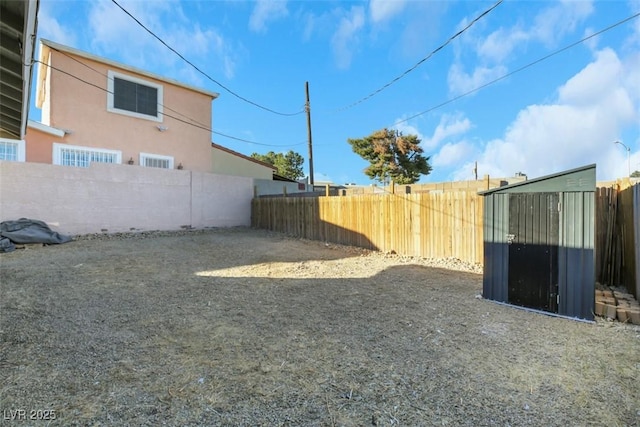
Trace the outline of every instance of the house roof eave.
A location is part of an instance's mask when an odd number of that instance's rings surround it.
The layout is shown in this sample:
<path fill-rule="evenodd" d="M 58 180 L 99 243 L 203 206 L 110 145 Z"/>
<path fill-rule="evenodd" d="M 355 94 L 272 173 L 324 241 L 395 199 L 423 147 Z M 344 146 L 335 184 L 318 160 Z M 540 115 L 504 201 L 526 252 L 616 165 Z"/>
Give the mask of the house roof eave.
<path fill-rule="evenodd" d="M 57 51 L 84 58 L 101 63 L 127 71 L 183 88 L 206 95 L 214 99 L 219 98 L 219 93 L 200 88 L 180 82 L 174 79 L 166 77 L 137 68 L 83 51 L 45 39 L 41 39 L 41 56 L 45 46 L 52 50 Z"/>

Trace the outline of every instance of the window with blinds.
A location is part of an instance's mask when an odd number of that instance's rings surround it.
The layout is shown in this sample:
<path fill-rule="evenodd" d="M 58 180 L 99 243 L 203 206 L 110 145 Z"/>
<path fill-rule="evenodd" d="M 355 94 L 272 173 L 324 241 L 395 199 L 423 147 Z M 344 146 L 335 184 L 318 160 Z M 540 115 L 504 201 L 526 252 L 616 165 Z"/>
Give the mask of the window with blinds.
<path fill-rule="evenodd" d="M 112 112 L 155 121 L 162 122 L 162 111 L 163 87 L 158 84 L 125 74 L 109 71 L 108 76 L 107 107 L 108 111 Z"/>
<path fill-rule="evenodd" d="M 152 116 L 157 117 L 158 113 L 157 88 L 146 86 L 141 84 L 118 78 L 114 78 L 114 91 L 113 95 L 115 108 Z"/>

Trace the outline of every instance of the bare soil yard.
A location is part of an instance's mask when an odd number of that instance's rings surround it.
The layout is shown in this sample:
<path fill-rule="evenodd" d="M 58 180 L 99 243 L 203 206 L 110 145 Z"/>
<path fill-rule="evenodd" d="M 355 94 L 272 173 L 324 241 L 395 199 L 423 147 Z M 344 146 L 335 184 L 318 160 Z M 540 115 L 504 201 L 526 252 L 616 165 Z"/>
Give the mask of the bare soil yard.
<path fill-rule="evenodd" d="M 64 245 L 30 248 L 1 255 L 0 367 L 2 423 L 6 425 L 151 426 L 350 426 L 433 425 L 640 426 L 640 327 L 612 322 L 585 323 L 528 312 L 477 298 L 481 291 L 481 277 L 476 268 L 459 263 L 414 259 L 289 238 L 279 234 L 246 229 L 216 230 L 82 238 Z"/>

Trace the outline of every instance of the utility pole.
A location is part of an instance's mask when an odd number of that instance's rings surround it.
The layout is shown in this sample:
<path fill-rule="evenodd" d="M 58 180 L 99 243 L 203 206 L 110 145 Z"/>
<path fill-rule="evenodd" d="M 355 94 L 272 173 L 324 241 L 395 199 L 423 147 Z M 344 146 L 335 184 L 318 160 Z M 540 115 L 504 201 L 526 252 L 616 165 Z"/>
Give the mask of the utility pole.
<path fill-rule="evenodd" d="M 305 105 L 305 109 L 307 116 L 307 126 L 308 142 L 309 164 L 309 183 L 312 187 L 314 184 L 313 159 L 312 141 L 311 120 L 310 110 L 309 87 L 309 83 L 305 81 L 306 101 Z"/>

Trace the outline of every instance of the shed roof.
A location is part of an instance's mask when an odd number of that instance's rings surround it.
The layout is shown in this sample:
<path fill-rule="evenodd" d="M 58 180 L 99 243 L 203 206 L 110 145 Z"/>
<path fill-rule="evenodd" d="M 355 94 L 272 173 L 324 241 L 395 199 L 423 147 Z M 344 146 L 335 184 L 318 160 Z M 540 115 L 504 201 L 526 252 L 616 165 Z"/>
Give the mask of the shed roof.
<path fill-rule="evenodd" d="M 516 183 L 483 191 L 477 193 L 484 196 L 495 193 L 543 192 L 576 191 L 595 191 L 596 180 L 595 176 L 596 164 L 592 164 L 584 166 Z"/>

